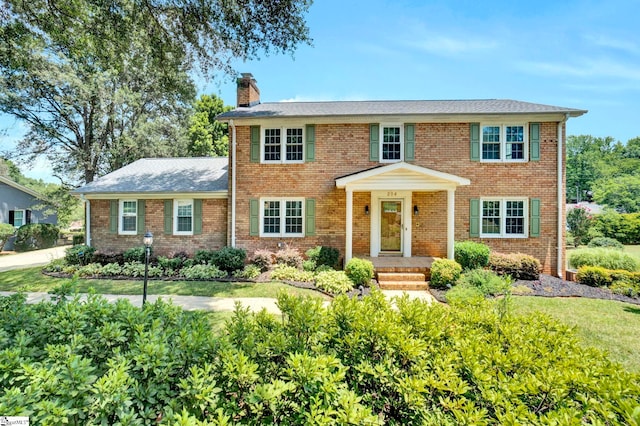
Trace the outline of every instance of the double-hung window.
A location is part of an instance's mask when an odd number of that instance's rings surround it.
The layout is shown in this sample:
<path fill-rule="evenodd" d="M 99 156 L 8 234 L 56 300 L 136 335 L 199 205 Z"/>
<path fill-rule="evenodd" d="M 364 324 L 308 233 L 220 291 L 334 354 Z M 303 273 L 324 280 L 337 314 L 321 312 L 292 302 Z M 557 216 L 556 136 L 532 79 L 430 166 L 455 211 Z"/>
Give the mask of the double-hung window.
<path fill-rule="evenodd" d="M 138 204 L 137 200 L 119 200 L 119 234 L 124 235 L 135 235 L 137 232 L 137 226 Z"/>
<path fill-rule="evenodd" d="M 515 162 L 523 162 L 528 160 L 527 155 L 527 136 L 526 126 L 522 124 L 482 124 L 481 129 L 481 155 L 482 161 L 490 162 L 494 161 Z"/>
<path fill-rule="evenodd" d="M 304 131 L 302 127 L 279 127 L 277 128 L 264 128 L 262 136 L 262 160 L 266 163 L 302 163 L 304 159 Z"/>
<path fill-rule="evenodd" d="M 293 199 L 285 198 L 262 198 L 261 221 L 261 236 L 268 237 L 300 237 L 304 235 L 304 210 L 303 212 L 304 199 L 298 198 Z"/>
<path fill-rule="evenodd" d="M 26 211 L 24 210 L 14 210 L 13 224 L 15 228 L 18 228 L 26 224 Z"/>
<path fill-rule="evenodd" d="M 528 203 L 527 199 L 490 198 L 492 199 L 482 199 L 481 204 L 481 237 L 499 237 L 508 238 L 527 237 L 527 207 Z"/>
<path fill-rule="evenodd" d="M 403 160 L 404 142 L 404 130 L 402 125 L 388 124 L 380 124 L 380 136 L 381 162 L 395 162 Z"/>
<path fill-rule="evenodd" d="M 193 235 L 193 217 L 194 205 L 193 200 L 174 200 L 174 227 L 173 231 L 174 235 Z"/>

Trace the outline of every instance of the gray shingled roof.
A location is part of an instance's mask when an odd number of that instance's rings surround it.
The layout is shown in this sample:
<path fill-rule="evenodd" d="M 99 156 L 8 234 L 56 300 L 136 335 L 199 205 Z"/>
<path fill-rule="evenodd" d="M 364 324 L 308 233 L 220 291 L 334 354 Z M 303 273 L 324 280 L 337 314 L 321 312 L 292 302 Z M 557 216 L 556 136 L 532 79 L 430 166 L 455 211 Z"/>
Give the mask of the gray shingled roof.
<path fill-rule="evenodd" d="M 574 118 L 588 112 L 584 110 L 568 108 L 504 99 L 490 99 L 488 100 L 420 100 L 398 101 L 345 101 L 323 102 L 282 102 L 264 103 L 251 107 L 241 107 L 217 116 L 221 120 L 247 118 L 287 117 L 317 117 L 350 116 L 395 115 L 445 115 L 496 114 L 522 114 L 567 113 Z"/>
<path fill-rule="evenodd" d="M 198 158 L 146 158 L 138 160 L 126 166 L 104 176 L 84 186 L 71 191 L 77 194 L 139 193 L 184 193 L 223 192 L 228 190 L 228 160 L 225 156 L 220 158 L 200 157 Z"/>

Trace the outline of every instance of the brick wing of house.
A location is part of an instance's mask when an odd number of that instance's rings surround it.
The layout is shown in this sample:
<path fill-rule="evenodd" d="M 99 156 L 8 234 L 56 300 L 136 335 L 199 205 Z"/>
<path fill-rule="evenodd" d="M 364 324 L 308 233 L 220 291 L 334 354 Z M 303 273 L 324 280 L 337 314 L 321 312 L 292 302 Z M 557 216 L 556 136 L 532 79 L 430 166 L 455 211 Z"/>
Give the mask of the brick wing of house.
<path fill-rule="evenodd" d="M 172 193 L 170 179 L 163 179 L 164 188 L 139 186 L 130 192 L 102 192 L 75 190 L 91 201 L 91 242 L 100 249 L 139 245 L 124 239 L 124 229 L 126 200 L 151 200 L 135 230 L 145 228 L 164 229 L 168 243 L 159 242 L 162 249 L 218 248 L 221 244 L 244 248 L 250 253 L 261 248 L 276 250 L 284 244 L 303 250 L 319 245 L 339 248 L 345 261 L 353 257 L 384 258 L 453 257 L 454 241 L 470 240 L 483 241 L 495 251 L 528 253 L 541 261 L 545 273 L 564 276 L 564 160 L 565 126 L 567 119 L 585 114 L 584 110 L 508 100 L 284 102 L 261 102 L 257 82 L 250 73 L 238 78 L 237 108 L 217 117 L 230 125 L 230 159 L 208 159 L 224 162 L 224 177 L 217 174 L 218 192 Z M 202 223 L 198 233 L 169 232 L 168 222 L 179 222 L 178 209 L 180 197 L 191 201 L 194 213 L 202 199 Z M 202 183 L 207 173 L 188 173 Z M 220 162 L 207 171 L 222 171 Z M 188 179 L 180 178 L 183 187 Z"/>

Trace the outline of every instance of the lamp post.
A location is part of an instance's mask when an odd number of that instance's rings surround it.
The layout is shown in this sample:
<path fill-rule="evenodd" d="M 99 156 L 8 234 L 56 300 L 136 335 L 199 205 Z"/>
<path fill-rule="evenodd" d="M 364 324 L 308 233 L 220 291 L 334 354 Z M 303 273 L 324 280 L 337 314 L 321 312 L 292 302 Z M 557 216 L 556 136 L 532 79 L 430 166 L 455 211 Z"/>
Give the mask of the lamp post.
<path fill-rule="evenodd" d="M 148 269 L 151 247 L 153 243 L 153 234 L 147 230 L 143 237 L 143 243 L 145 247 L 145 268 L 144 275 L 143 294 L 142 305 L 144 306 L 146 302 L 147 296 Z"/>

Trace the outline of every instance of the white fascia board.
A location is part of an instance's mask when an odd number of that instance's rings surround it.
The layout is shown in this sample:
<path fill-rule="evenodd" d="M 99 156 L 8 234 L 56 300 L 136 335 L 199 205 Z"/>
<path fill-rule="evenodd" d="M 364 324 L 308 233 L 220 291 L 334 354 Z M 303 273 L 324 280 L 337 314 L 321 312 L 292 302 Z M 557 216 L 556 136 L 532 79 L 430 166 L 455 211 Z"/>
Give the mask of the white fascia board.
<path fill-rule="evenodd" d="M 130 199 L 228 199 L 228 191 L 224 191 L 208 192 L 178 193 L 166 193 L 168 192 L 158 193 L 145 192 L 137 193 L 74 193 L 73 195 L 82 198 L 83 195 L 85 199 L 93 200 L 108 199 L 121 199 L 125 198 Z"/>
<path fill-rule="evenodd" d="M 430 185 L 445 185 L 447 188 L 470 185 L 470 180 L 465 178 L 446 173 L 433 170 L 403 162 L 399 162 L 385 166 L 367 170 L 360 173 L 356 173 L 342 178 L 336 179 L 336 188 L 344 188 L 348 185 L 354 187 L 353 185 L 366 184 L 366 182 L 360 182 L 373 177 L 395 172 L 399 170 L 406 170 L 430 178 L 445 181 L 441 183 L 435 182 L 422 183 L 421 186 Z M 389 176 L 390 183 L 395 183 L 397 188 L 397 182 L 395 182 L 394 176 Z"/>

